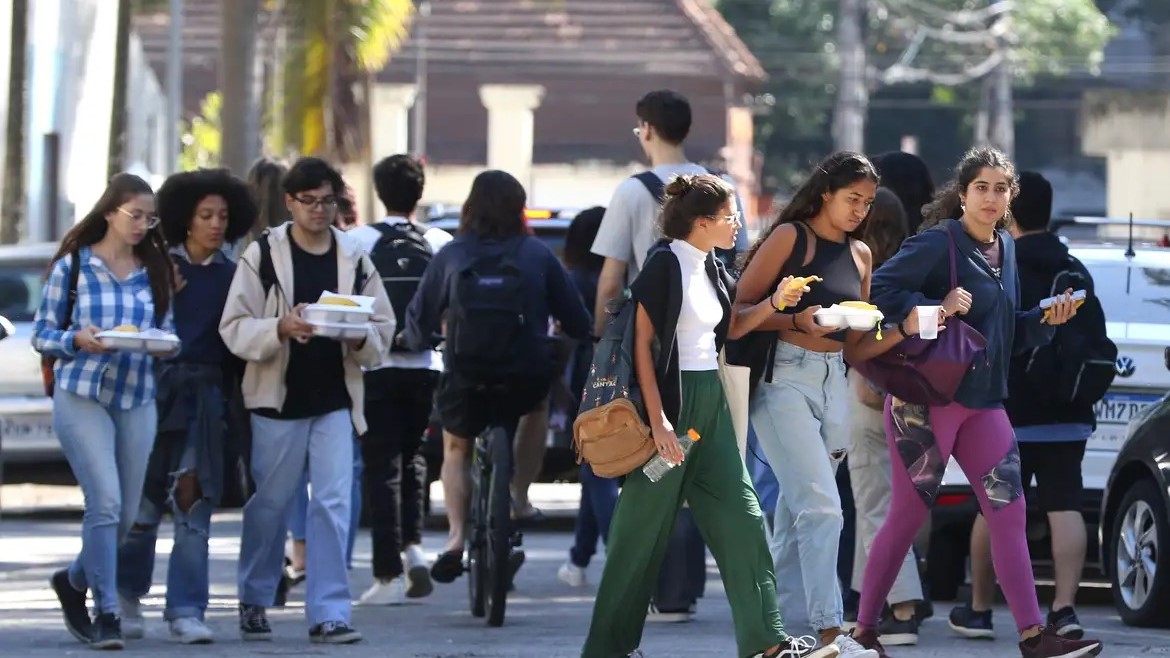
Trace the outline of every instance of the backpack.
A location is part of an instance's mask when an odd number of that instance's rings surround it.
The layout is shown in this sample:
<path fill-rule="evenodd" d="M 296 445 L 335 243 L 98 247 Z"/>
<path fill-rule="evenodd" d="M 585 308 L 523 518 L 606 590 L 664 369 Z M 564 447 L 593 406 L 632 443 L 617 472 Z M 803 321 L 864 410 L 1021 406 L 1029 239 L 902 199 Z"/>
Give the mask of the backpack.
<path fill-rule="evenodd" d="M 732 365 L 749 367 L 749 398 L 754 395 L 761 379 L 771 384 L 773 374 L 775 353 L 779 336 L 779 331 L 756 330 L 748 333 L 740 338 L 727 340 L 725 344 L 725 360 L 727 364 Z M 780 270 L 766 294 L 773 292 L 785 276 L 797 274 L 808 257 L 808 229 L 801 223 L 797 223 L 797 230 L 792 251 Z"/>
<path fill-rule="evenodd" d="M 1112 384 L 1116 374 L 1117 347 L 1104 332 L 1096 328 L 1104 326 L 1104 312 L 1095 294 L 1089 294 L 1077 314 L 1065 325 L 1057 327 L 1052 342 L 1029 351 L 1025 365 L 1026 380 L 1031 386 L 1031 394 L 1044 398 L 1052 405 L 1091 406 L 1101 400 Z M 1070 255 L 1066 268 L 1054 275 L 1049 294 L 1056 295 L 1070 288 L 1092 290 L 1092 282 L 1080 262 Z"/>
<path fill-rule="evenodd" d="M 517 253 L 526 238 L 520 238 L 503 247 L 486 246 L 454 275 L 450 283 L 447 314 L 447 336 L 445 349 L 451 369 L 472 384 L 487 386 L 504 384 L 525 372 L 526 354 L 531 349 L 532 339 L 525 331 L 525 296 L 527 289 L 524 273 L 517 260 Z"/>
<path fill-rule="evenodd" d="M 399 320 L 399 334 L 404 330 L 407 309 L 434 254 L 421 229 L 411 222 L 391 224 L 382 222 L 372 225 L 381 235 L 370 251 L 369 256 L 382 281 L 395 315 Z M 391 351 L 406 351 L 396 340 L 392 344 Z"/>
<path fill-rule="evenodd" d="M 624 476 L 648 461 L 656 451 L 649 427 L 645 420 L 645 411 L 634 368 L 634 341 L 637 304 L 632 303 L 628 289 L 613 304 L 610 321 L 595 348 L 593 359 L 582 395 L 581 403 L 573 427 L 573 439 L 578 455 L 577 462 L 588 462 L 596 475 L 603 477 Z"/>
<path fill-rule="evenodd" d="M 653 171 L 644 171 L 632 177 L 642 183 L 661 208 L 665 198 L 665 184 Z M 715 254 L 723 263 L 728 272 L 734 273 L 738 272 L 735 250 L 715 247 Z"/>
<path fill-rule="evenodd" d="M 271 253 L 271 246 L 268 239 L 270 230 L 266 228 L 256 240 L 260 254 L 260 260 L 257 273 L 266 299 L 273 286 L 279 287 L 279 282 L 277 278 Z M 356 264 L 353 294 L 359 295 L 364 292 L 366 281 L 363 264 L 364 259 L 359 258 Z M 281 288 L 281 292 L 291 307 L 291 298 Z"/>

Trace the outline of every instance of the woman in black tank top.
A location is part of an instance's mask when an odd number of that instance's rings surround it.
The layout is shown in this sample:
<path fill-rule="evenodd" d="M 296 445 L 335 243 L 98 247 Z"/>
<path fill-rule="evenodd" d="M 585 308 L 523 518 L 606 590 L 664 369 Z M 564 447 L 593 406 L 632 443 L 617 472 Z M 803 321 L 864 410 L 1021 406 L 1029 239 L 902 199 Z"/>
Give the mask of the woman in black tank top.
<path fill-rule="evenodd" d="M 838 543 L 844 519 L 834 473 L 849 444 L 849 392 L 842 353 L 846 344 L 862 341 L 867 333 L 820 326 L 814 319 L 815 311 L 846 301 L 867 300 L 872 267 L 870 249 L 853 237 L 868 214 L 879 179 L 874 167 L 863 155 L 840 151 L 819 164 L 772 225 L 748 251 L 736 296 L 735 311 L 746 315 L 746 308 L 764 298 L 785 275 L 822 278 L 807 285 L 803 298 L 791 309 L 780 309 L 751 330 L 778 333 L 771 377 L 761 382 L 751 401 L 751 419 L 761 446 L 781 486 L 770 545 L 776 566 L 777 587 L 782 613 L 794 616 L 792 595 L 803 593 L 810 625 L 818 631 L 822 644 L 835 644 L 846 658 L 878 658 L 876 653 L 864 649 L 841 631 L 843 607 L 837 576 Z M 741 317 L 736 329 L 750 327 Z"/>

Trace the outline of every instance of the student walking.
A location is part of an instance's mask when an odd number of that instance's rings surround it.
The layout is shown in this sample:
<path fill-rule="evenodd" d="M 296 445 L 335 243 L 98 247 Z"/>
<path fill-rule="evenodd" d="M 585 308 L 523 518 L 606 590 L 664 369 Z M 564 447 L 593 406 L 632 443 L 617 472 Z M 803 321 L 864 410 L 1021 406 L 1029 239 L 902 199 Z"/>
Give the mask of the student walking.
<path fill-rule="evenodd" d="M 283 187 L 292 221 L 269 231 L 246 249 L 235 274 L 219 328 L 227 348 L 247 362 L 243 383 L 244 402 L 251 413 L 252 439 L 251 470 L 257 488 L 245 506 L 238 571 L 240 633 L 245 640 L 270 640 L 272 635 L 265 608 L 274 604 L 282 569 L 286 512 L 307 467 L 312 493 L 307 520 L 306 612 L 311 642 L 349 644 L 362 638 L 350 625 L 350 597 L 345 552 L 350 523 L 354 430 L 365 433 L 363 367 L 378 365 L 393 336 L 394 315 L 375 268 L 356 243 L 332 225 L 343 185 L 339 172 L 317 158 L 301 158 L 285 175 Z M 315 327 L 299 315 L 303 305 L 314 302 L 326 291 L 374 297 L 373 312 L 365 337 L 341 341 L 315 336 Z"/>
<path fill-rule="evenodd" d="M 731 248 L 740 224 L 732 187 L 716 176 L 678 176 L 667 185 L 661 228 L 666 238 L 653 250 L 630 290 L 632 303 L 637 304 L 634 356 L 635 372 L 659 455 L 678 466 L 653 483 L 637 468 L 626 477 L 612 523 L 606 562 L 582 658 L 638 656 L 648 603 L 657 584 L 659 568 L 681 504 L 688 501 L 702 535 L 715 556 L 731 605 L 739 656 L 827 657 L 839 654 L 837 646 L 813 650 L 813 640 L 786 636 L 775 598 L 775 582 L 766 541 L 763 516 L 739 452 L 718 370 L 718 354 L 737 319 L 730 308 L 734 282 L 712 252 L 717 247 Z M 772 294 L 759 304 L 741 311 L 755 325 L 773 312 L 776 302 L 795 303 L 799 294 Z M 693 429 L 702 437 L 683 458 L 677 436 Z M 654 360 L 652 344 L 663 345 L 665 358 Z"/>
<path fill-rule="evenodd" d="M 155 355 L 109 349 L 97 335 L 103 331 L 133 326 L 136 331 L 154 328 L 173 333 L 171 306 L 173 280 L 172 264 L 160 235 L 154 230 L 158 225 L 152 188 L 141 178 L 125 173 L 114 176 L 92 210 L 65 235 L 53 260 L 34 324 L 32 345 L 41 355 L 55 360 L 48 389 L 53 398 L 53 427 L 87 502 L 82 522 L 82 551 L 70 566 L 53 574 L 50 582 L 60 602 L 67 628 L 75 638 L 97 649 L 121 649 L 124 645 L 118 597 L 118 549 L 138 513 L 149 458 L 157 429 L 154 367 Z M 92 592 L 96 617 L 91 621 L 86 605 L 86 591 Z"/>

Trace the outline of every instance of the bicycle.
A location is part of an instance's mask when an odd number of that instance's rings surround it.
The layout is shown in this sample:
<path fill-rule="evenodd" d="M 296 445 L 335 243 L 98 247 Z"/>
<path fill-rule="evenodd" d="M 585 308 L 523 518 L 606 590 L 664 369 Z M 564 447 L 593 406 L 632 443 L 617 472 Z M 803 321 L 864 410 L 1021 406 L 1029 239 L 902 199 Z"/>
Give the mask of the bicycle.
<path fill-rule="evenodd" d="M 507 598 L 515 573 L 523 559 L 523 552 L 513 550 L 522 545 L 522 534 L 514 530 L 511 518 L 511 503 L 510 484 L 513 468 L 512 437 L 504 427 L 491 425 L 475 438 L 472 454 L 472 487 L 465 533 L 465 551 L 468 557 L 468 564 L 465 568 L 468 573 L 470 612 L 475 617 L 487 617 L 488 626 L 497 627 L 503 625 Z"/>

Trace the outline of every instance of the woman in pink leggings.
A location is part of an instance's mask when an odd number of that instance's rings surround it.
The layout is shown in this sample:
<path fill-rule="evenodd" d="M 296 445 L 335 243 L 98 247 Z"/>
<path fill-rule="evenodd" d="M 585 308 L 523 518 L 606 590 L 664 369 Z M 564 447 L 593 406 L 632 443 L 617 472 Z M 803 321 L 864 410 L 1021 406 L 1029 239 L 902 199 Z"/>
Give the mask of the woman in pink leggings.
<path fill-rule="evenodd" d="M 1065 639 L 1045 627 L 1037 601 L 1025 531 L 1025 503 L 1013 430 L 1002 406 L 1007 394 L 1007 371 L 1011 353 L 1027 350 L 1051 340 L 1054 326 L 1065 322 L 1075 314 L 1075 303 L 1063 296 L 1046 317 L 1040 309 L 1018 310 L 1019 285 L 1012 239 L 1005 228 L 1011 221 L 1009 203 L 1019 186 L 1014 166 L 1002 153 L 987 147 L 968 152 L 957 168 L 955 180 L 926 208 L 924 227 L 874 274 L 871 297 L 888 318 L 904 318 L 922 305 L 941 305 L 945 316 L 957 314 L 987 339 L 986 359 L 978 359 L 960 385 L 952 404 L 927 407 L 887 398 L 885 420 L 893 471 L 891 508 L 874 541 L 864 577 L 855 640 L 886 657 L 876 634 L 879 614 L 905 556 L 934 501 L 948 459 L 954 455 L 971 483 L 990 529 L 995 570 L 1020 634 L 1020 653 L 1025 658 L 1071 658 L 1100 654 L 1101 642 Z M 954 244 L 956 284 L 953 288 L 949 252 Z M 893 330 L 888 346 L 897 343 L 906 333 Z"/>

